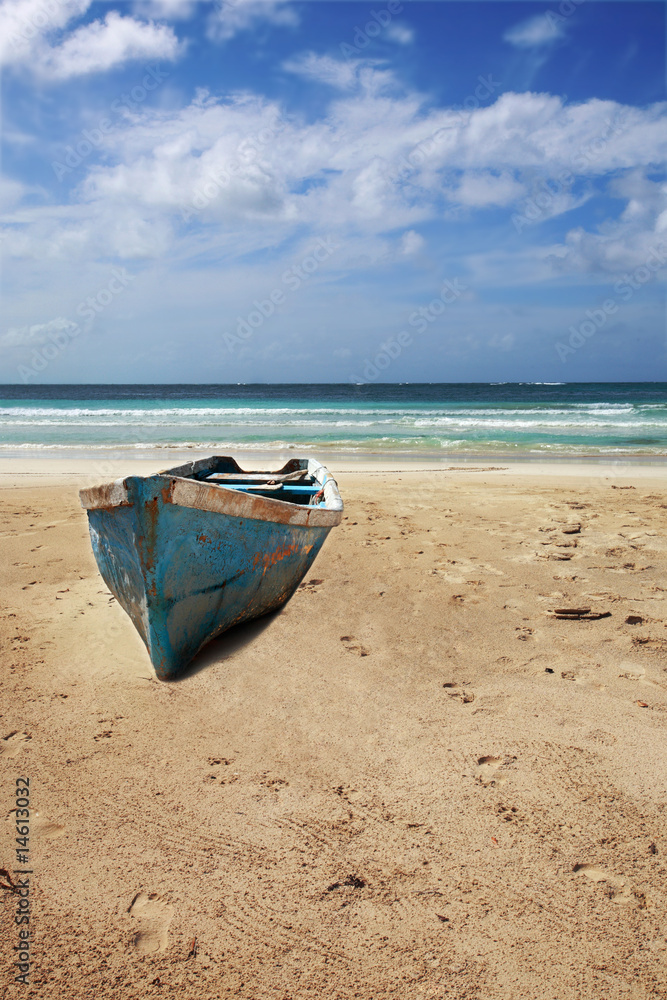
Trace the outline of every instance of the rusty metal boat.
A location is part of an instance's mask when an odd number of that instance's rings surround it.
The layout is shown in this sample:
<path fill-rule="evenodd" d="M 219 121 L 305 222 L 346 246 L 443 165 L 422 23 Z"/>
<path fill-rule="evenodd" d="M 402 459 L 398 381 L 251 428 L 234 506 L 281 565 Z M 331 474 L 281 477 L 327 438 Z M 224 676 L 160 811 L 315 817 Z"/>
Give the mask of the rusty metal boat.
<path fill-rule="evenodd" d="M 158 678 L 168 680 L 179 675 L 203 646 L 230 627 L 273 611 L 287 602 L 311 566 L 331 528 L 341 521 L 343 505 L 335 480 L 324 466 L 312 459 L 293 459 L 276 472 L 244 472 L 233 458 L 216 456 L 175 467 L 147 477 L 132 476 L 80 492 L 81 505 L 87 510 L 92 547 L 102 577 L 143 638 Z"/>

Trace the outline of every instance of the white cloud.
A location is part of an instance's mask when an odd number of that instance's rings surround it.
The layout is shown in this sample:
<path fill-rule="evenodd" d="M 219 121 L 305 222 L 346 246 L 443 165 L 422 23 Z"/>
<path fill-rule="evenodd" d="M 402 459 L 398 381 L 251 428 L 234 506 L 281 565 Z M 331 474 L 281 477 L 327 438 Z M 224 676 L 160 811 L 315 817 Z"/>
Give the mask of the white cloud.
<path fill-rule="evenodd" d="M 563 26 L 565 20 L 550 10 L 520 22 L 505 32 L 503 38 L 511 44 L 520 48 L 533 48 L 551 44 L 564 35 Z"/>
<path fill-rule="evenodd" d="M 559 260 L 557 270 L 572 273 L 598 273 L 606 275 L 616 275 L 626 272 L 631 272 L 652 260 L 654 264 L 662 257 L 661 267 L 664 275 L 667 257 L 667 240 L 664 233 L 640 230 L 635 232 L 620 225 L 614 234 L 589 233 L 579 226 L 567 233 L 565 245 L 569 253 Z"/>
<path fill-rule="evenodd" d="M 91 4 L 93 0 L 70 0 L 66 3 L 61 0 L 4 0 L 0 6 L 0 64 L 9 65 L 27 61 L 41 46 L 46 36 L 66 27 L 70 22 L 82 16 Z"/>
<path fill-rule="evenodd" d="M 488 172 L 470 172 L 463 177 L 454 196 L 459 203 L 470 207 L 477 207 L 504 206 L 514 202 L 523 195 L 525 190 L 524 186 L 507 173 L 498 175 Z"/>
<path fill-rule="evenodd" d="M 554 182 L 548 183 L 549 179 L 541 178 L 541 183 L 529 178 L 525 197 L 515 205 L 512 222 L 518 233 L 533 223 L 541 223 L 579 208 L 596 195 L 596 191 L 589 183 L 584 190 L 575 192 Z"/>
<path fill-rule="evenodd" d="M 74 29 L 60 40 L 61 33 L 87 12 L 93 0 L 5 0 L 0 7 L 0 63 L 7 65 L 21 65 L 37 75 L 50 79 L 61 80 L 95 72 L 103 72 L 134 59 L 175 59 L 181 48 L 171 27 L 122 16 L 115 10 L 109 11 L 103 21 L 97 20 Z"/>
<path fill-rule="evenodd" d="M 19 203 L 28 189 L 21 183 L 12 179 L 4 177 L 0 177 L 0 210 L 5 211 L 13 207 Z"/>
<path fill-rule="evenodd" d="M 66 334 L 74 337 L 79 331 L 78 325 L 63 317 L 58 317 L 46 323 L 8 329 L 4 334 L 0 335 L 0 346 L 5 348 L 20 347 L 29 347 L 40 346 L 49 342 L 58 342 L 59 335 Z"/>
<path fill-rule="evenodd" d="M 414 230 L 408 230 L 402 234 L 400 242 L 400 253 L 404 256 L 411 256 L 419 252 L 425 245 L 425 240 L 419 233 Z"/>
<path fill-rule="evenodd" d="M 283 68 L 288 72 L 329 85 L 340 90 L 350 90 L 358 84 L 358 68 L 360 63 L 356 61 L 342 62 L 327 55 L 319 55 L 309 52 L 283 63 Z"/>
<path fill-rule="evenodd" d="M 413 29 L 406 25 L 393 22 L 390 22 L 385 30 L 386 37 L 393 41 L 403 45 L 411 44 L 414 40 L 415 34 Z"/>
<path fill-rule="evenodd" d="M 297 26 L 300 20 L 295 9 L 285 0 L 220 0 L 215 5 L 215 10 L 209 18 L 207 34 L 213 41 L 226 42 L 240 32 L 254 29 L 263 23 L 278 26 Z"/>
<path fill-rule="evenodd" d="M 141 22 L 129 17 L 123 17 L 115 11 L 109 11 L 103 22 L 98 20 L 81 27 L 67 37 L 61 45 L 43 54 L 40 70 L 47 76 L 57 79 L 64 79 L 89 73 L 104 71 L 134 59 L 175 59 L 179 51 L 178 40 L 169 26 Z"/>
<path fill-rule="evenodd" d="M 320 55 L 309 52 L 283 63 L 283 69 L 294 74 L 328 85 L 343 91 L 351 91 L 356 90 L 362 93 L 379 95 L 384 92 L 388 93 L 396 88 L 396 78 L 391 70 L 381 68 L 374 60 L 351 60 L 343 62 L 327 55 Z"/>
<path fill-rule="evenodd" d="M 105 139 L 102 163 L 92 154 L 80 167 L 82 181 L 71 205 L 16 208 L 6 218 L 8 252 L 16 256 L 64 260 L 113 255 L 123 258 L 216 253 L 219 259 L 280 245 L 300 231 L 336 232 L 345 235 L 351 254 L 378 261 L 397 252 L 396 232 L 411 233 L 403 249 L 414 247 L 420 222 L 441 219 L 447 207 L 464 206 L 467 215 L 490 204 L 521 213 L 531 175 L 556 181 L 565 173 L 578 181 L 576 192 L 566 183 L 550 202 L 545 218 L 568 211 L 603 187 L 609 172 L 634 171 L 662 163 L 667 155 L 666 104 L 637 109 L 595 99 L 571 106 L 551 94 L 504 93 L 493 103 L 467 113 L 428 104 L 424 96 L 403 87 L 389 71 L 368 63 L 349 64 L 307 53 L 289 68 L 337 82 L 335 97 L 321 118 L 307 122 L 259 95 L 240 93 L 214 97 L 203 92 L 189 106 L 173 111 L 144 106 L 129 114 Z M 658 207 L 646 215 L 648 195 L 637 178 L 621 192 L 636 231 L 653 231 Z M 574 259 L 575 236 L 568 255 Z"/>
<path fill-rule="evenodd" d="M 577 104 L 567 105 L 557 96 L 529 93 L 505 93 L 493 104 L 473 112 L 467 126 L 455 130 L 455 137 L 466 149 L 465 161 L 471 166 L 537 167 L 552 175 L 567 168 L 580 176 L 593 176 L 614 170 L 650 164 L 661 165 L 667 156 L 666 103 L 657 104 L 645 109 L 619 105 L 615 102 L 593 99 Z M 448 138 L 442 145 L 448 150 L 452 139 Z M 610 121 L 620 123 L 617 129 L 610 128 Z"/>
<path fill-rule="evenodd" d="M 667 217 L 667 183 L 650 181 L 641 171 L 633 171 L 624 177 L 614 179 L 610 186 L 611 193 L 628 199 L 625 208 L 618 219 L 605 221 L 596 232 L 589 232 L 580 226 L 569 231 L 559 248 L 560 258 L 553 265 L 560 271 L 608 275 L 627 272 L 646 265 L 647 260 L 656 261 L 655 251 L 667 259 L 667 234 L 665 224 Z"/>

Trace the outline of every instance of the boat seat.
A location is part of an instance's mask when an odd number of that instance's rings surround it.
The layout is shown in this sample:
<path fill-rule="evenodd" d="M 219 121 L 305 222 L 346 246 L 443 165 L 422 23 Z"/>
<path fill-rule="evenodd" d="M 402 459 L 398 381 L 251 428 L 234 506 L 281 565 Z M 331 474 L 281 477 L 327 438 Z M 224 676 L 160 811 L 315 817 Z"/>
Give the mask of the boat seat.
<path fill-rule="evenodd" d="M 283 489 L 283 483 L 267 484 L 258 484 L 238 483 L 240 484 L 225 483 L 226 488 L 233 489 L 239 491 L 277 491 Z"/>
<path fill-rule="evenodd" d="M 307 470 L 297 470 L 296 472 L 285 474 L 255 473 L 211 473 L 204 478 L 208 481 L 216 481 L 228 483 L 237 483 L 241 485 L 249 482 L 260 483 L 272 483 L 281 482 L 290 483 L 299 481 L 305 481 L 314 482 L 313 477 L 309 475 Z"/>

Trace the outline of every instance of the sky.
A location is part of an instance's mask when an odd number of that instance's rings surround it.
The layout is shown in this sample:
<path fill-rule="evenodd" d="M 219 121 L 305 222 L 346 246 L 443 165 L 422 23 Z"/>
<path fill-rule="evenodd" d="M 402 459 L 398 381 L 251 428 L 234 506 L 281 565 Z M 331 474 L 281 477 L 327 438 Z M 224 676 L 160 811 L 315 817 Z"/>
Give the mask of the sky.
<path fill-rule="evenodd" d="M 496 2 L 291 0 L 1 0 L 0 5 L 2 92 L 0 199 L 0 383 L 667 381 L 665 287 L 667 252 L 665 4 L 658 2 Z"/>

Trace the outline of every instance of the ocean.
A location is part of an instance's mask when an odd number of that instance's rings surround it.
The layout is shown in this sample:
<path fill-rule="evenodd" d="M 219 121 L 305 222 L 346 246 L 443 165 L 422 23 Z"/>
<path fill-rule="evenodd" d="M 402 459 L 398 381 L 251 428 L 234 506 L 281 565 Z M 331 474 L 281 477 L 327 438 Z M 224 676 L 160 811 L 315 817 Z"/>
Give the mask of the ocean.
<path fill-rule="evenodd" d="M 147 385 L 0 385 L 0 457 L 154 457 L 156 452 L 182 455 L 249 452 L 272 456 L 311 455 L 326 458 L 413 459 L 577 458 L 624 461 L 640 459 L 661 463 L 667 456 L 667 383 L 525 383 L 475 384 Z"/>

